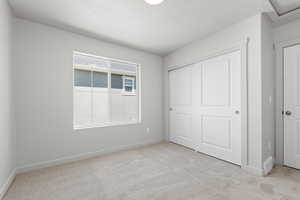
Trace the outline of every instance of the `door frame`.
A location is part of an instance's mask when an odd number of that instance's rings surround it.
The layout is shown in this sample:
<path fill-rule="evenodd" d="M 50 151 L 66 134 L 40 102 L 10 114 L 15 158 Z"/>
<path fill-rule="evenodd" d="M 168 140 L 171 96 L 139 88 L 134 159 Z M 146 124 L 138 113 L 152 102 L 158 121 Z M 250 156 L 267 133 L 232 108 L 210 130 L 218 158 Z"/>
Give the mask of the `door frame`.
<path fill-rule="evenodd" d="M 241 78 L 241 96 L 242 94 L 241 101 L 241 128 L 242 132 L 241 139 L 241 168 L 247 169 L 249 164 L 248 151 L 248 51 L 249 37 L 246 37 L 241 41 L 220 51 L 212 51 L 215 52 L 205 56 L 199 57 L 195 60 L 189 63 L 177 65 L 166 66 L 164 70 L 164 81 L 165 89 L 164 87 L 165 100 L 164 104 L 165 106 L 164 115 L 165 125 L 166 141 L 170 141 L 169 114 L 169 72 L 177 69 L 185 67 L 213 58 L 227 54 L 237 51 L 241 51 L 241 73 L 242 71 Z"/>
<path fill-rule="evenodd" d="M 275 147 L 275 161 L 277 165 L 284 165 L 284 118 L 282 113 L 284 109 L 284 49 L 290 47 L 298 45 L 300 45 L 300 38 L 296 38 L 296 39 L 284 41 L 279 42 L 275 43 L 276 59 L 276 129 L 275 142 L 276 140 Z"/>

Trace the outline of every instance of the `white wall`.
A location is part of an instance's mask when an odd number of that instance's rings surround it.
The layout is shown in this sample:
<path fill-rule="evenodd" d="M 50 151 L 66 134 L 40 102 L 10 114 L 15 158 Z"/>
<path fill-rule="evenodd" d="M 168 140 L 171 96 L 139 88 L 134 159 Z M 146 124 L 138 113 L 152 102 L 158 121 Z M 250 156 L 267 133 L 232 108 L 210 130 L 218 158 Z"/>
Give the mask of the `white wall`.
<path fill-rule="evenodd" d="M 295 39 L 299 39 L 300 37 L 300 20 L 296 20 L 291 22 L 274 28 L 274 37 L 275 43 L 289 41 Z"/>
<path fill-rule="evenodd" d="M 267 159 L 271 157 L 275 160 L 275 98 L 275 74 L 276 70 L 275 59 L 275 51 L 273 47 L 274 41 L 273 34 L 273 30 L 272 23 L 270 19 L 267 15 L 262 15 L 261 27 L 262 35 L 262 80 L 262 162 L 264 163 Z"/>
<path fill-rule="evenodd" d="M 92 152 L 122 147 L 135 144 L 160 141 L 164 139 L 163 128 L 162 81 L 163 77 L 162 58 L 158 56 L 89 38 L 47 26 L 19 19 L 14 19 L 13 27 L 14 33 L 14 40 L 13 51 L 14 55 L 15 85 L 14 89 L 16 109 L 17 135 L 17 150 L 18 166 L 22 167 L 39 163 Z M 72 55 L 72 50 L 108 57 L 126 60 L 141 64 L 142 88 L 142 123 L 137 125 L 87 129 L 78 131 L 73 131 L 73 124 Z M 147 134 L 146 127 L 150 128 L 151 132 Z"/>
<path fill-rule="evenodd" d="M 14 136 L 12 126 L 13 121 L 12 118 L 12 95 L 11 89 L 12 85 L 11 72 L 11 13 L 6 0 L 0 0 L 0 92 L 0 155 L 0 199 L 1 197 L 1 190 L 4 185 L 7 181 L 9 176 L 12 172 L 14 168 L 14 147 L 15 149 Z"/>
<path fill-rule="evenodd" d="M 248 50 L 248 97 L 249 95 L 248 104 L 248 110 L 249 142 L 248 152 L 249 156 L 249 167 L 252 168 L 260 173 L 262 169 L 262 102 L 262 91 L 261 68 L 261 14 L 259 14 L 241 22 L 201 40 L 196 41 L 184 47 L 165 57 L 164 62 L 164 66 L 166 67 L 174 65 L 181 65 L 193 62 L 199 60 L 199 58 L 205 57 L 228 48 L 245 40 L 246 36 L 250 38 Z"/>

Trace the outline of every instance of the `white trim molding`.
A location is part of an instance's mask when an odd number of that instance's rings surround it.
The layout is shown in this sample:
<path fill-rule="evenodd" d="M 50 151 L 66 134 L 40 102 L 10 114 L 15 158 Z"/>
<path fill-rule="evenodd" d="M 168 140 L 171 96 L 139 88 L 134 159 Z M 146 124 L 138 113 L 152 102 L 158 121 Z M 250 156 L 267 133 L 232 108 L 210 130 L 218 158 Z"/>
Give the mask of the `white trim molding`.
<path fill-rule="evenodd" d="M 298 39 L 294 39 L 285 41 L 278 42 L 275 44 L 276 54 L 276 148 L 275 150 L 276 154 L 275 163 L 279 165 L 283 165 L 284 163 L 284 124 L 282 112 L 284 108 L 284 80 L 283 76 L 284 76 L 283 70 L 284 70 L 283 50 L 288 47 L 300 44 L 300 38 L 296 38 Z"/>
<path fill-rule="evenodd" d="M 56 166 L 72 162 L 77 161 L 83 160 L 107 154 L 121 151 L 133 149 L 150 145 L 158 144 L 164 142 L 164 140 L 154 140 L 152 141 L 151 141 L 139 143 L 128 145 L 124 145 L 111 148 L 103 149 L 98 151 L 81 154 L 65 157 L 60 158 L 43 162 L 35 163 L 36 164 L 22 166 L 17 168 L 17 174 L 22 173 L 23 173 L 39 169 Z"/>
<path fill-rule="evenodd" d="M 204 57 L 200 57 L 195 60 L 188 63 L 183 64 L 179 65 L 165 66 L 164 73 L 164 79 L 165 87 L 164 85 L 165 92 L 164 90 L 165 98 L 165 122 L 166 122 L 165 126 L 166 138 L 168 142 L 170 140 L 169 125 L 169 106 L 170 108 L 169 101 L 169 73 L 170 71 L 185 67 L 205 60 L 226 54 L 236 51 L 241 51 L 242 79 L 241 83 L 242 95 L 241 111 L 242 119 L 242 141 L 241 139 L 242 150 L 241 167 L 244 169 L 252 168 L 249 166 L 248 155 L 248 51 L 249 37 L 244 38 L 244 39 L 221 51 L 217 51 Z M 256 169 L 254 170 L 247 170 L 250 171 L 255 172 L 254 174 L 262 175 L 262 169 Z"/>
<path fill-rule="evenodd" d="M 265 160 L 263 164 L 264 175 L 266 176 L 270 174 L 274 166 L 274 158 L 271 156 Z"/>
<path fill-rule="evenodd" d="M 7 179 L 5 183 L 1 186 L 0 191 L 0 200 L 2 200 L 12 184 L 16 176 L 17 172 L 17 171 L 15 168 L 11 173 L 9 177 Z"/>
<path fill-rule="evenodd" d="M 262 177 L 263 175 L 264 177 L 264 170 L 259 168 L 254 167 L 249 165 L 245 166 L 242 166 L 242 169 L 254 175 Z"/>
<path fill-rule="evenodd" d="M 242 67 L 242 75 L 241 86 L 242 90 L 241 107 L 242 110 L 241 115 L 241 119 L 242 127 L 241 125 L 242 133 L 242 140 L 241 144 L 242 148 L 242 167 L 245 167 L 249 165 L 249 161 L 248 156 L 249 158 L 248 151 L 248 145 L 249 147 L 248 138 L 248 131 L 249 133 L 248 126 L 248 49 L 249 39 L 248 37 L 241 43 L 240 47 L 242 58 L 241 57 Z"/>

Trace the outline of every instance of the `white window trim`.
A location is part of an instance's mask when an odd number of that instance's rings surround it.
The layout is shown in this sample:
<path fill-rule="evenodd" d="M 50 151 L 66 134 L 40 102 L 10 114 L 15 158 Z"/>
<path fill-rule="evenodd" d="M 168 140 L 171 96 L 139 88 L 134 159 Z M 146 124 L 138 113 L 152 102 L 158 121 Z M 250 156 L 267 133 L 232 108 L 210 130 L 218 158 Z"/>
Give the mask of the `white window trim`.
<path fill-rule="evenodd" d="M 141 80 L 141 64 L 136 63 L 120 59 L 117 59 L 100 56 L 85 53 L 77 51 L 73 51 L 72 58 L 73 61 L 73 57 L 75 53 L 76 54 L 95 57 L 96 58 L 103 59 L 110 63 L 111 62 L 119 62 L 132 65 L 136 65 L 136 79 L 137 81 L 135 92 L 134 94 L 128 94 L 128 92 L 127 91 L 125 95 L 137 95 L 136 91 L 138 91 L 138 120 L 127 122 L 119 122 L 99 123 L 93 123 L 93 122 L 89 125 L 76 126 L 75 123 L 74 110 L 73 113 L 73 130 L 79 130 L 96 128 L 113 127 L 118 126 L 137 125 L 142 123 L 142 108 L 141 101 L 142 103 Z M 72 104 L 74 109 L 74 91 L 76 88 L 80 88 L 81 87 L 74 86 L 74 70 L 76 69 L 92 71 L 105 72 L 109 73 L 108 74 L 108 88 L 111 93 L 112 87 L 111 89 L 111 84 L 110 77 L 113 72 L 110 67 L 109 70 L 105 70 L 100 68 L 98 68 L 92 65 L 75 65 L 72 60 L 72 71 L 73 79 L 72 77 L 73 95 L 73 100 Z M 128 75 L 130 76 L 135 74 L 124 71 L 125 76 Z M 93 115 L 93 103 L 91 104 L 92 108 L 91 115 Z M 111 108 L 111 101 L 109 101 L 109 105 Z M 109 114 L 111 119 L 111 109 Z M 90 88 L 93 89 L 93 87 Z M 93 119 L 93 117 L 90 118 Z M 123 86 L 124 88 L 124 83 Z"/>

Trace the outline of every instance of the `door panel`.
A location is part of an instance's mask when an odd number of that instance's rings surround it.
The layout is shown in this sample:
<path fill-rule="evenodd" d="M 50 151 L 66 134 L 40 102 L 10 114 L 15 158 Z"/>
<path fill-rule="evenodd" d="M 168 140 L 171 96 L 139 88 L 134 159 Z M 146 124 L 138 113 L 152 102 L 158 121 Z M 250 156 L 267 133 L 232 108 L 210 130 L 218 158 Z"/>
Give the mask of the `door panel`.
<path fill-rule="evenodd" d="M 194 148 L 193 142 L 192 131 L 192 115 L 191 111 L 192 107 L 191 75 L 192 71 L 191 72 L 191 67 L 188 67 L 170 72 L 169 77 L 170 103 L 170 107 L 173 109 L 170 113 L 170 141 L 186 146 L 190 148 Z"/>
<path fill-rule="evenodd" d="M 220 117 L 203 116 L 202 121 L 202 143 L 216 148 L 229 149 L 231 149 L 231 120 L 230 118 Z"/>
<path fill-rule="evenodd" d="M 172 127 L 171 125 L 172 138 L 171 138 L 173 142 L 192 148 L 194 147 L 192 142 L 191 131 L 191 118 L 192 118 L 190 114 L 181 112 L 175 112 L 171 117 Z"/>
<path fill-rule="evenodd" d="M 241 165 L 241 59 L 240 50 L 232 53 L 211 59 L 177 70 L 170 72 L 170 104 L 173 111 L 170 111 L 170 121 L 171 138 L 173 137 L 177 129 L 183 132 L 188 130 L 189 133 L 182 134 L 192 142 L 188 145 L 196 150 L 236 164 Z M 181 112 L 186 114 L 185 119 L 175 120 L 173 117 Z M 179 86 L 175 87 L 179 80 L 187 82 Z M 174 78 L 176 74 L 182 78 Z M 184 75 L 184 72 L 190 75 Z M 178 142 L 171 139 L 172 142 Z"/>
<path fill-rule="evenodd" d="M 284 110 L 291 113 L 290 114 L 286 114 L 284 118 L 284 164 L 288 166 L 300 169 L 300 45 L 291 47 L 284 49 Z"/>
<path fill-rule="evenodd" d="M 232 53 L 214 58 L 203 62 L 201 66 L 202 70 L 202 99 L 203 99 L 202 103 L 195 104 L 195 107 L 201 117 L 202 121 L 196 132 L 200 135 L 197 144 L 198 144 L 197 149 L 199 151 L 227 161 L 240 165 L 241 163 L 241 57 L 240 52 L 238 51 Z"/>
<path fill-rule="evenodd" d="M 202 105 L 205 106 L 226 106 L 230 105 L 230 66 L 227 60 L 222 60 L 218 61 L 209 61 L 203 64 L 202 67 Z"/>
<path fill-rule="evenodd" d="M 170 74 L 170 87 L 171 105 L 182 106 L 191 106 L 191 69 L 189 68 L 184 68 L 174 71 L 173 70 Z"/>

